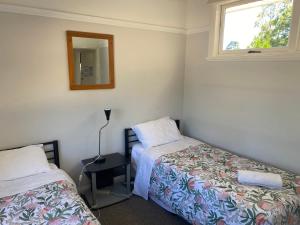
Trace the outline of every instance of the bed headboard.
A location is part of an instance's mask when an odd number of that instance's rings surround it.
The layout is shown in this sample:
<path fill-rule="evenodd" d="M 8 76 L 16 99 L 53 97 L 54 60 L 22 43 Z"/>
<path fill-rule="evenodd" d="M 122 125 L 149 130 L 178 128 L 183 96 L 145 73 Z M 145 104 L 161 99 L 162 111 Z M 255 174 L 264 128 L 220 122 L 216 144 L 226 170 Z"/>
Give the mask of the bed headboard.
<path fill-rule="evenodd" d="M 56 140 L 48 142 L 40 143 L 38 144 L 43 144 L 43 147 L 45 151 L 45 153 L 49 162 L 52 163 L 57 164 L 55 165 L 59 168 L 60 167 L 59 158 L 58 145 L 58 141 Z M 0 150 L 1 151 L 11 150 L 23 147 L 25 146 L 20 146 L 22 147 L 17 147 L 6 149 Z"/>
<path fill-rule="evenodd" d="M 125 154 L 126 158 L 131 158 L 131 153 L 132 147 L 135 143 L 139 142 L 136 135 L 132 129 L 130 128 L 126 128 L 125 131 Z M 176 124 L 178 128 L 179 130 L 180 128 L 180 120 L 175 120 Z"/>

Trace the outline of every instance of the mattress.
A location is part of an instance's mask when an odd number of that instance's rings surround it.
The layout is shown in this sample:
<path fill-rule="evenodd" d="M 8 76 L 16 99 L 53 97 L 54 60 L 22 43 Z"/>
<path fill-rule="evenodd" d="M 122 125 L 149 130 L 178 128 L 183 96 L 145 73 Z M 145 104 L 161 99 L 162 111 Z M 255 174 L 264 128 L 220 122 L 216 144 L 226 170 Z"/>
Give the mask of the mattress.
<path fill-rule="evenodd" d="M 289 224 L 296 225 L 300 225 L 300 200 L 299 177 L 292 173 L 252 160 L 238 156 L 226 151 L 211 146 L 204 143 L 194 143 L 182 148 L 182 143 L 173 150 L 169 149 L 177 143 L 159 148 L 165 151 L 158 155 L 157 150 L 150 149 L 150 152 L 154 151 L 156 153 L 150 153 L 146 150 L 140 154 L 137 165 L 137 171 L 147 175 L 151 169 L 149 180 L 139 178 L 139 181 L 134 183 L 138 186 L 136 193 L 145 198 L 145 194 L 165 208 L 177 214 L 193 224 L 209 224 L 252 225 L 256 224 L 267 225 L 285 225 Z M 283 188 L 279 190 L 272 190 L 256 186 L 248 186 L 237 183 L 237 171 L 241 169 L 274 173 L 280 174 L 283 180 Z M 144 187 L 148 188 L 148 192 L 140 192 L 141 179 L 144 183 Z"/>
<path fill-rule="evenodd" d="M 60 225 L 65 224 L 71 224 L 78 225 L 83 224 L 96 225 L 100 224 L 77 193 L 76 186 L 71 178 L 62 170 L 58 169 L 55 165 L 51 165 L 51 171 L 46 173 L 42 173 L 22 178 L 9 181 L 0 181 L 0 225 L 17 224 L 56 224 Z"/>

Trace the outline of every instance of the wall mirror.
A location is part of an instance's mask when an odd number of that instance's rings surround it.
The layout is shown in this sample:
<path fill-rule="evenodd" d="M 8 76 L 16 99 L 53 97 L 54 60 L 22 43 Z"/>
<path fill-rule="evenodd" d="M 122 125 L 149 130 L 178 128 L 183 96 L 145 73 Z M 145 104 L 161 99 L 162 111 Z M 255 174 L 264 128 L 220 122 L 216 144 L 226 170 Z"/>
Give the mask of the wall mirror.
<path fill-rule="evenodd" d="M 106 34 L 92 33 L 72 31 L 67 31 L 67 44 L 68 56 L 69 70 L 70 90 L 106 89 L 114 88 L 115 84 L 114 79 L 114 58 L 113 35 Z"/>

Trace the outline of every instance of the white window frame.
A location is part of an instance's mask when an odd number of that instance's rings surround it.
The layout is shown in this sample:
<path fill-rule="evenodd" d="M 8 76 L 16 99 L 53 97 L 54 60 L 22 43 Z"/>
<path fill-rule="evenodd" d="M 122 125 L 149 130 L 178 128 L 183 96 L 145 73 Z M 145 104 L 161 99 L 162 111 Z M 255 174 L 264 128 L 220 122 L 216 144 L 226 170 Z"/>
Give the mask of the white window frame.
<path fill-rule="evenodd" d="M 223 40 L 225 16 L 225 12 L 226 8 L 254 2 L 260 0 L 230 0 L 224 2 L 218 3 L 211 5 L 211 16 L 212 14 L 210 31 L 209 48 L 208 60 L 216 61 L 231 60 L 265 60 L 269 61 L 278 60 L 300 60 L 300 0 L 293 0 L 293 12 L 292 17 L 291 28 L 289 38 L 289 42 L 287 47 L 283 47 L 264 49 L 261 48 L 257 49 L 224 50 L 223 49 Z M 247 53 L 250 51 L 260 51 L 260 53 Z"/>

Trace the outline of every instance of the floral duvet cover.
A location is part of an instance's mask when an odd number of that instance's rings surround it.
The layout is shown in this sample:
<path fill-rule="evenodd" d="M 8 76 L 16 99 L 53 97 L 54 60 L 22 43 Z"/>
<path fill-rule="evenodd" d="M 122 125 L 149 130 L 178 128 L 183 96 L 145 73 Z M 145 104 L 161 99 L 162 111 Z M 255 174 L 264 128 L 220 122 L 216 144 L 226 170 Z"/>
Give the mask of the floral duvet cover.
<path fill-rule="evenodd" d="M 100 225 L 100 224 L 84 203 L 78 194 L 75 185 L 65 180 L 63 180 L 41 186 L 41 187 L 22 193 L 6 197 L 0 198 L 0 224 L 3 225 L 31 224 L 68 225 Z"/>
<path fill-rule="evenodd" d="M 181 151 L 165 155 L 157 159 L 153 168 L 150 183 L 149 196 L 159 202 L 160 202 L 191 223 L 197 225 L 225 225 L 236 225 L 240 224 L 247 225 L 300 225 L 300 178 L 295 175 L 261 163 L 237 156 L 228 152 L 212 147 L 206 144 L 201 144 L 197 146 L 190 147 Z M 280 174 L 284 183 L 284 187 L 280 190 L 272 190 L 255 186 L 248 186 L 242 185 L 237 182 L 237 170 L 240 169 L 270 172 Z"/>

